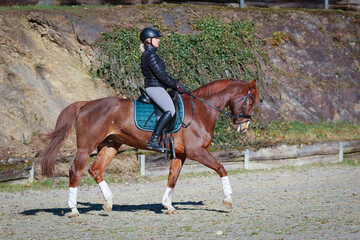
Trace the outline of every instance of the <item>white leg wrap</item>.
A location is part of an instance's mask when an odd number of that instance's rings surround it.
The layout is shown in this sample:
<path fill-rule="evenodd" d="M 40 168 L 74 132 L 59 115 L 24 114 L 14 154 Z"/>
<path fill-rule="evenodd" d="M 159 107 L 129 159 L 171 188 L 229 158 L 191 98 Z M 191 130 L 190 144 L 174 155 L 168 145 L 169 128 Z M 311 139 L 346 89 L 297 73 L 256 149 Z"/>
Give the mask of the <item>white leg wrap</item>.
<path fill-rule="evenodd" d="M 172 203 L 172 195 L 174 191 L 174 188 L 167 187 L 163 196 L 162 201 L 162 205 L 165 207 L 169 208 L 173 208 Z"/>
<path fill-rule="evenodd" d="M 76 208 L 77 202 L 77 193 L 78 188 L 76 187 L 74 188 L 70 187 L 69 190 L 69 194 L 68 205 L 71 209 Z"/>
<path fill-rule="evenodd" d="M 99 183 L 100 188 L 103 194 L 104 198 L 106 201 L 113 198 L 113 195 L 110 189 L 105 181 L 103 181 Z"/>
<path fill-rule="evenodd" d="M 76 217 L 80 216 L 79 215 L 78 209 L 75 207 L 70 209 L 72 210 L 71 211 L 70 216 L 71 218 Z"/>
<path fill-rule="evenodd" d="M 223 177 L 221 178 L 223 191 L 224 196 L 226 197 L 232 194 L 232 190 L 230 184 L 228 176 Z"/>

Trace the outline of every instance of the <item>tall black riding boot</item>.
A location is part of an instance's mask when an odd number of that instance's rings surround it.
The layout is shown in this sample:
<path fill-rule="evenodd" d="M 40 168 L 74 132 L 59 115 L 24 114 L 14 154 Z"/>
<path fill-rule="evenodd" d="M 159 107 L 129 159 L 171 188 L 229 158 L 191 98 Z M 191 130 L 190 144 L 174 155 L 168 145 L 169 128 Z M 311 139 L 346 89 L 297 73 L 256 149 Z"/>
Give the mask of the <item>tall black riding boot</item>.
<path fill-rule="evenodd" d="M 156 125 L 152 135 L 149 141 L 148 140 L 147 148 L 150 149 L 157 150 L 163 152 L 167 149 L 162 148 L 158 140 L 163 130 L 167 125 L 170 121 L 172 117 L 170 111 L 167 111 L 161 116 Z"/>

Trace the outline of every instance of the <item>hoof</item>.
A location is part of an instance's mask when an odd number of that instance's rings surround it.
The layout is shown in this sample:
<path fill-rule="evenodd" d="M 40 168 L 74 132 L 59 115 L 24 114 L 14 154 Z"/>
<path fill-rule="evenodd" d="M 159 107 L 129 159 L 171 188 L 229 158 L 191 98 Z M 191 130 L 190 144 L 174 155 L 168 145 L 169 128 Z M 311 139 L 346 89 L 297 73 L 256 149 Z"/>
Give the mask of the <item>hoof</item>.
<path fill-rule="evenodd" d="M 168 209 L 166 212 L 166 214 L 171 215 L 176 215 L 180 213 L 174 208 L 171 209 Z"/>
<path fill-rule="evenodd" d="M 75 218 L 80 216 L 80 215 L 76 207 L 71 209 L 71 214 L 70 212 L 69 218 Z"/>
<path fill-rule="evenodd" d="M 232 199 L 230 194 L 229 196 L 228 196 L 223 200 L 223 204 L 228 208 L 232 209 Z"/>
<path fill-rule="evenodd" d="M 107 200 L 102 206 L 104 210 L 108 213 L 110 213 L 112 210 L 113 205 L 112 203 L 112 199 Z"/>
<path fill-rule="evenodd" d="M 70 213 L 69 218 L 76 218 L 80 216 L 80 214 L 78 213 L 74 213 L 76 214 L 71 214 Z"/>

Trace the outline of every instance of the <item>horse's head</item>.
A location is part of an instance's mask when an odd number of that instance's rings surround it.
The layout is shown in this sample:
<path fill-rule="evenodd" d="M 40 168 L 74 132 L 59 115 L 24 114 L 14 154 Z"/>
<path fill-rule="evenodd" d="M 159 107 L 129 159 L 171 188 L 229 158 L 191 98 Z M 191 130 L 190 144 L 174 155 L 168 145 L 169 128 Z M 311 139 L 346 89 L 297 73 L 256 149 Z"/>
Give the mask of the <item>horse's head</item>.
<path fill-rule="evenodd" d="M 233 116 L 235 116 L 233 119 L 235 127 L 238 133 L 241 133 L 246 131 L 248 127 L 251 117 L 252 111 L 256 104 L 258 99 L 258 92 L 256 88 L 256 80 L 252 80 L 246 84 L 246 89 L 243 88 L 233 98 L 229 106 L 230 106 L 231 111 Z"/>

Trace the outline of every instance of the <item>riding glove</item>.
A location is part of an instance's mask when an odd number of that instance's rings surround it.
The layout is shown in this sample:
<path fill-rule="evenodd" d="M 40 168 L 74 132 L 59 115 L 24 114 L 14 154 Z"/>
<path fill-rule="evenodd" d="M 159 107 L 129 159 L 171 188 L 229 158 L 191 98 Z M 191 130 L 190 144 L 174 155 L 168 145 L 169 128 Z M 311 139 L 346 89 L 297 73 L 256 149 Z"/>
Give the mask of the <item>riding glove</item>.
<path fill-rule="evenodd" d="M 183 84 L 179 83 L 177 86 L 177 90 L 181 93 L 187 93 L 187 89 Z"/>

